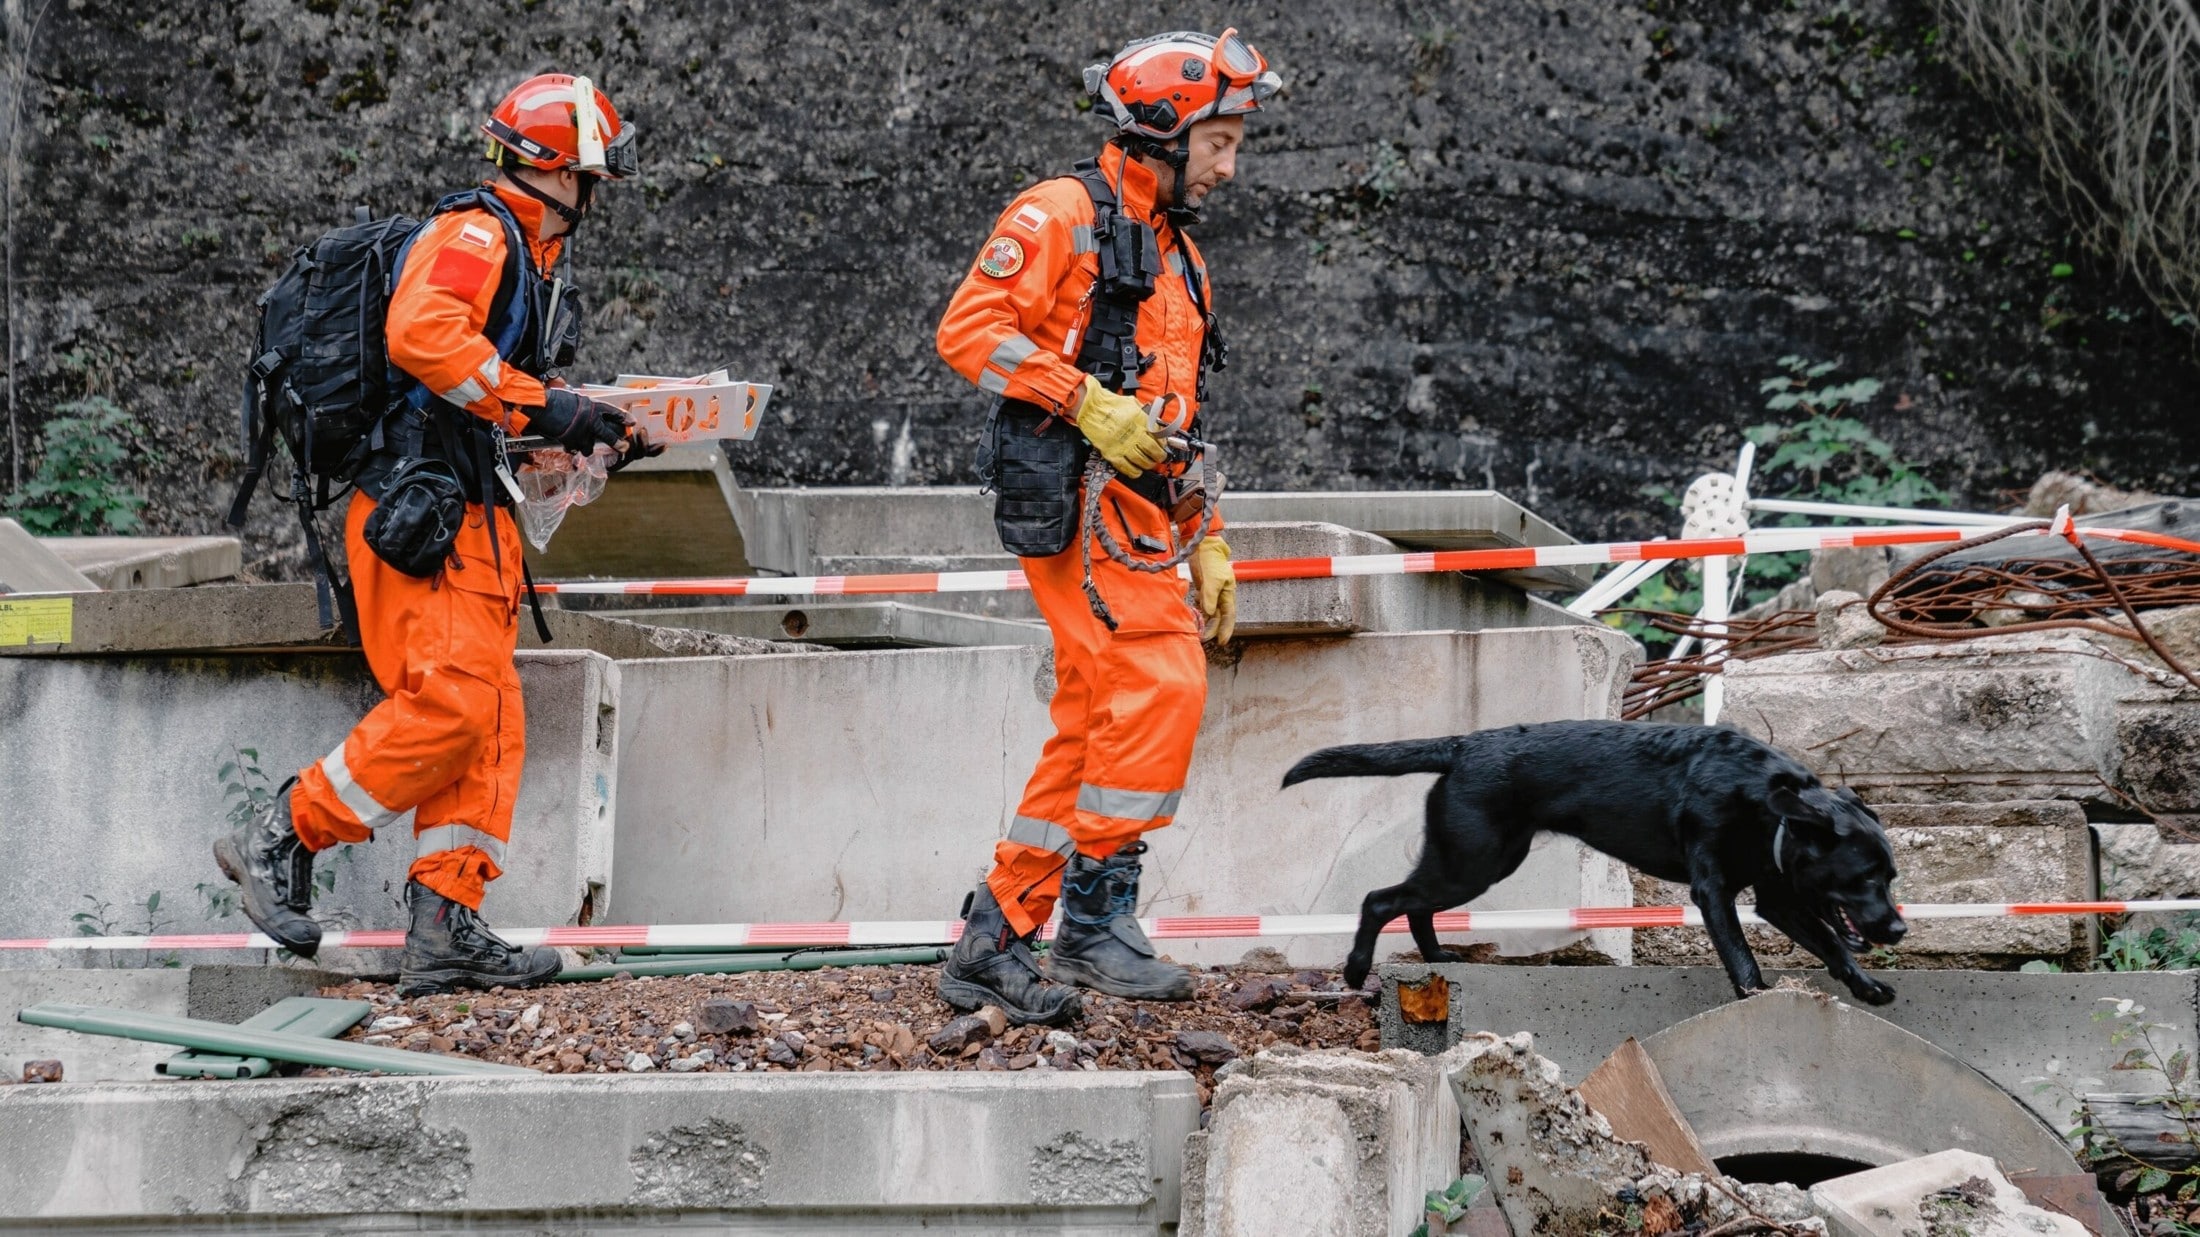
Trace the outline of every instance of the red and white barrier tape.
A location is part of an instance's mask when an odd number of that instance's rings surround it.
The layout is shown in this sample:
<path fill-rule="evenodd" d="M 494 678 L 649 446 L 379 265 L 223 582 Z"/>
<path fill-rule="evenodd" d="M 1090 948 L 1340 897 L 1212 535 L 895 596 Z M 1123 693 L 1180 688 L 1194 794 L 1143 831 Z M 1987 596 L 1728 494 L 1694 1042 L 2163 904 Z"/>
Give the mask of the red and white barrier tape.
<path fill-rule="evenodd" d="M 499 931 L 512 944 L 587 947 L 647 946 L 696 948 L 919 945 L 952 942 L 960 935 L 962 921 L 929 921 L 575 926 Z M 1701 912 L 1691 905 L 1447 912 L 1433 916 L 1439 933 L 1702 926 Z M 1139 922 L 1153 939 L 1229 939 L 1306 936 L 1349 936 L 1358 930 L 1356 914 L 1151 917 Z M 1906 919 L 1916 920 L 2200 911 L 2200 899 L 2012 904 L 1911 904 L 1900 908 Z M 218 934 L 0 939 L 0 950 L 52 951 L 266 949 L 276 944 L 259 932 Z M 402 929 L 326 932 L 321 947 L 398 948 L 405 942 Z M 1738 908 L 1743 924 L 1764 924 L 1746 906 Z M 1385 927 L 1386 934 L 1406 931 L 1402 918 Z"/>
<path fill-rule="evenodd" d="M 1980 533 L 1976 527 L 1903 526 L 1826 529 L 1767 529 L 1732 537 L 1406 553 L 1402 554 L 1249 560 L 1234 564 L 1240 582 L 1593 565 L 1650 560 L 1733 556 L 1824 549 L 1956 542 Z M 732 596 L 841 596 L 1013 591 L 1030 587 L 1021 570 L 796 577 L 739 577 L 628 581 L 578 581 L 539 584 L 539 592 L 568 595 Z M 2140 531 L 2086 528 L 2080 534 L 2200 554 L 2200 542 Z M 2045 528 L 2021 535 L 2069 535 L 2061 528 Z"/>

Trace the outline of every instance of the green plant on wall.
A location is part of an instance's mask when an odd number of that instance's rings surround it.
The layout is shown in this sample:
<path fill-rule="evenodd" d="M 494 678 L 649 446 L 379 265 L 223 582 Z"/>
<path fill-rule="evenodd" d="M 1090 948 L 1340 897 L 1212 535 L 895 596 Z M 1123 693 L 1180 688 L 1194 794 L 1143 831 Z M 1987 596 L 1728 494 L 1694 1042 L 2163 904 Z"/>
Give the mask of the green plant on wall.
<path fill-rule="evenodd" d="M 129 456 L 128 435 L 132 423 L 123 409 L 105 396 L 93 395 L 59 405 L 43 432 L 43 450 L 33 476 L 9 502 L 8 512 L 35 535 L 129 534 L 138 530 L 143 497 L 129 488 L 121 472 Z"/>

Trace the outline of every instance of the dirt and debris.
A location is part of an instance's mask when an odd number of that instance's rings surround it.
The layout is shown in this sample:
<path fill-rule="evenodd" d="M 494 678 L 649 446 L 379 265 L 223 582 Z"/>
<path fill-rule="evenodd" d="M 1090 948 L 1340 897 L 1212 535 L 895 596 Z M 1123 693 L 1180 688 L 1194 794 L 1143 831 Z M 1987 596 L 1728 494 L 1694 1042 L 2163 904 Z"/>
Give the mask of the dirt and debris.
<path fill-rule="evenodd" d="M 1347 989 L 1336 972 L 1308 969 L 1281 976 L 1237 968 L 1202 971 L 1195 1000 L 1183 1003 L 1139 1002 L 1086 991 L 1084 1020 L 1068 1028 L 1010 1027 L 996 1008 L 960 1015 L 935 995 L 936 966 L 898 966 L 621 979 L 520 990 L 401 999 L 388 984 L 359 981 L 323 988 L 322 995 L 371 1001 L 376 1015 L 344 1038 L 410 1049 L 444 1052 L 556 1073 L 874 1070 L 1183 1069 L 1198 1078 L 1203 1103 L 1211 1096 L 1216 1068 L 1275 1044 L 1375 1050 L 1380 1038 L 1367 996 Z"/>

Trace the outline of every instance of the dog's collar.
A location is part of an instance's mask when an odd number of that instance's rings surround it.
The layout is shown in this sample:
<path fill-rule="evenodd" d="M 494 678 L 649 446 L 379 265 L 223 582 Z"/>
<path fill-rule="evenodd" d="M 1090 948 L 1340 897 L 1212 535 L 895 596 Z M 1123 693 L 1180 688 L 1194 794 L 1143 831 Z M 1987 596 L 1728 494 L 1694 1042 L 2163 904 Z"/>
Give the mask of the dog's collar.
<path fill-rule="evenodd" d="M 1787 834 L 1785 817 L 1782 817 L 1777 825 L 1774 837 L 1772 841 L 1772 859 L 1775 870 L 1784 876 L 1784 863 L 1782 855 Z"/>

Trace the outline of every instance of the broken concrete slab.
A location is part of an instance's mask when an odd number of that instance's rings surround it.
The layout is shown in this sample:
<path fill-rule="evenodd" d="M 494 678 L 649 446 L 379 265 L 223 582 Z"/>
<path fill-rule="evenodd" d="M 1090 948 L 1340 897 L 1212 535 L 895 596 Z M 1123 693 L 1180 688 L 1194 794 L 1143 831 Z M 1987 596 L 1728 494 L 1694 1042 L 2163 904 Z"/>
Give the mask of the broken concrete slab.
<path fill-rule="evenodd" d="M 1181 1237 L 1259 1237 L 1286 1232 L 1334 1234 L 1340 1237 L 1392 1237 L 1420 1223 L 1426 1193 L 1446 1186 L 1459 1174 L 1460 1113 L 1444 1075 L 1448 1057 L 1429 1058 L 1413 1052 L 1319 1052 L 1272 1048 L 1221 1069 L 1206 1129 L 1190 1136 Z"/>
<path fill-rule="evenodd" d="M 2070 1076 L 2106 1077 L 2122 1053 L 2093 1015 L 2107 999 L 2134 998 L 2169 1029 L 2158 1033 L 2163 1054 L 2200 1051 L 2200 972 L 2091 972 L 2056 974 L 1962 971 L 1879 971 L 1898 993 L 1895 1003 L 1870 1012 L 1945 1050 L 2018 1098 L 2039 1120 L 2060 1128 L 2070 1124 L 2070 1101 L 2027 1080 L 2058 1070 Z M 1648 1045 L 1650 1037 L 1684 1019 L 1731 1004 L 1734 998 L 1723 969 L 1692 967 L 1538 967 L 1460 964 L 1397 964 L 1382 968 L 1383 1000 L 1378 1013 L 1383 1045 L 1438 1053 L 1474 1031 L 1534 1032 L 1539 1052 L 1557 1062 L 1568 1079 L 1581 1079 L 1630 1034 Z M 1416 983 L 1438 973 L 1450 983 L 1449 1019 L 1443 1024 L 1406 1022 L 1397 1011 L 1397 985 Z M 1846 990 L 1815 971 L 1767 971 L 1771 981 L 1792 977 L 1846 1000 Z"/>
<path fill-rule="evenodd" d="M 836 1229 L 858 1214 L 865 1232 L 953 1231 L 983 1237 L 1059 1229 L 1101 1237 L 1148 1237 L 1176 1220 L 1183 1143 L 1200 1121 L 1196 1084 L 1184 1074 L 1050 1071 L 1016 1074 L 681 1074 L 527 1079 L 334 1079 L 0 1088 L 0 1221 L 112 1228 L 161 1225 L 178 1213 L 221 1218 L 232 1226 L 409 1222 L 426 1227 L 598 1232 L 607 1213 L 644 1227 L 708 1222 L 729 1227 Z M 599 1216 L 563 1229 L 544 1214 Z"/>
<path fill-rule="evenodd" d="M 2095 895 L 2093 844 L 2081 806 L 2067 800 L 2019 800 L 1993 803 L 1880 804 L 1876 808 L 1895 851 L 1898 900 L 1916 903 L 2020 903 L 2092 900 Z M 1905 967 L 2006 968 L 2037 957 L 2081 969 L 2091 961 L 2096 931 L 2091 918 L 2013 917 L 1918 921 L 1895 952 Z M 1636 962 L 1660 965 L 1714 965 L 1717 959 L 1700 928 L 1655 928 L 1635 932 Z M 1762 965 L 1811 968 L 1819 963 L 1775 928 L 1752 926 L 1744 932 Z M 1634 875 L 1636 905 L 1687 905 L 1690 897 L 1684 886 Z"/>
<path fill-rule="evenodd" d="M 40 538 L 43 544 L 100 588 L 110 590 L 173 589 L 233 578 L 242 568 L 241 540 L 228 536 L 136 537 L 108 536 L 56 537 Z"/>
<path fill-rule="evenodd" d="M 0 518 L 0 596 L 23 593 L 87 592 L 100 587 L 12 519 Z"/>
<path fill-rule="evenodd" d="M 521 616 L 519 647 L 525 649 L 582 649 L 617 660 L 678 657 L 777 654 L 799 651 L 769 640 L 694 628 L 681 624 L 660 622 L 655 611 L 644 611 L 630 617 L 590 611 L 571 611 L 546 608 L 542 615 L 552 636 L 546 644 L 540 637 L 530 616 Z"/>
<path fill-rule="evenodd" d="M 620 800 L 614 917 L 621 922 L 821 921 L 843 919 L 948 920 L 1006 829 L 1050 724 L 1051 662 L 1039 647 L 841 653 L 811 658 L 707 658 L 616 663 Z M 1283 771 L 1315 746 L 1452 733 L 1515 722 L 1611 716 L 1634 659 L 1634 643 L 1605 627 L 1587 626 L 1249 642 L 1209 668 L 1209 697 L 1177 824 L 1149 835 L 1144 887 L 1147 914 L 1296 914 L 1353 910 L 1368 889 L 1396 881 L 1420 845 L 1424 778 L 1363 779 L 1275 789 Z M 1625 869 L 1616 861 L 1559 837 L 1542 840 L 1521 871 L 1475 904 L 1487 908 L 1609 904 L 1626 895 Z M 1257 944 L 1303 963 L 1335 964 L 1342 945 L 1331 937 L 1169 943 L 1179 961 L 1233 962 Z M 1581 932 L 1482 935 L 1522 954 L 1584 941 Z M 1624 930 L 1586 935 L 1597 950 L 1627 950 Z M 1365 683 L 1413 682 L 1416 691 L 1371 693 Z"/>
<path fill-rule="evenodd" d="M 241 585 L 217 584 L 181 589 L 156 588 L 77 594 L 67 599 L 71 609 L 71 638 L 65 643 L 10 647 L 0 643 L 0 656 L 71 657 L 112 654 L 290 650 L 343 650 L 337 630 L 321 628 L 314 584 L 306 583 Z"/>
<path fill-rule="evenodd" d="M 1788 751 L 1827 777 L 1849 786 L 1874 803 L 2053 799 L 2118 804 L 2117 768 L 2126 749 L 2140 751 L 2138 735 L 2125 744 L 2117 735 L 2118 710 L 2167 698 L 2162 675 L 2074 635 L 2032 633 L 1946 643 L 1786 654 L 1727 665 L 1726 718 L 1742 730 Z M 2190 724 L 2200 752 L 2200 719 Z"/>
<path fill-rule="evenodd" d="M 333 748 L 381 695 L 357 656 L 313 655 L 0 659 L 0 802 L 6 803 L 9 864 L 0 871 L 0 937 L 70 936 L 82 911 L 118 932 L 212 932 L 244 930 L 244 919 L 217 899 L 232 887 L 216 871 L 207 848 L 230 823 L 231 800 L 216 773 L 244 747 L 257 750 L 270 787 Z M 604 657 L 589 652 L 522 652 L 516 660 L 526 701 L 526 758 L 505 875 L 492 885 L 484 911 L 490 922 L 514 925 L 569 923 L 604 900 L 609 871 L 615 790 L 611 737 L 617 720 Z M 335 883 L 316 903 L 315 916 L 334 929 L 402 925 L 405 872 L 414 856 L 408 817 L 383 831 L 380 845 L 346 847 L 318 861 Z M 396 965 L 391 950 L 347 950 L 323 959 L 334 970 L 386 972 Z M 10 951 L 0 967 L 72 966 L 81 957 Z M 256 951 L 193 961 L 259 961 Z"/>
<path fill-rule="evenodd" d="M 2001 1171 L 1994 1159 L 1971 1150 L 1954 1148 L 1820 1182 L 1810 1188 L 1811 1207 L 1826 1221 L 1831 1237 L 1906 1237 L 1961 1233 L 1967 1237 L 2089 1237 L 2095 1230 L 2071 1216 L 2037 1207 Z"/>
<path fill-rule="evenodd" d="M 1469 1037 L 1441 1057 L 1476 1156 L 1515 1233 L 1589 1233 L 1610 1226 L 1623 1191 L 1632 1193 L 1644 1207 L 1669 1207 L 1675 1220 L 1666 1232 L 1699 1220 L 1712 1227 L 1753 1214 L 1785 1222 L 1790 1232 L 1824 1232 L 1821 1222 L 1809 1217 L 1804 1193 L 1792 1185 L 1746 1183 L 1685 1173 L 1652 1161 L 1642 1144 L 1618 1140 L 1605 1118 L 1589 1109 L 1579 1094 L 1564 1084 L 1558 1065 L 1534 1052 L 1534 1036 L 1524 1033 L 1507 1037 L 1484 1033 Z"/>

